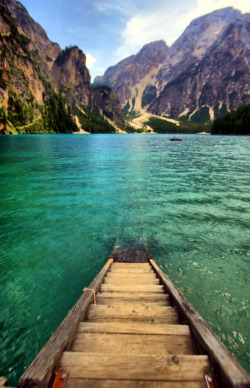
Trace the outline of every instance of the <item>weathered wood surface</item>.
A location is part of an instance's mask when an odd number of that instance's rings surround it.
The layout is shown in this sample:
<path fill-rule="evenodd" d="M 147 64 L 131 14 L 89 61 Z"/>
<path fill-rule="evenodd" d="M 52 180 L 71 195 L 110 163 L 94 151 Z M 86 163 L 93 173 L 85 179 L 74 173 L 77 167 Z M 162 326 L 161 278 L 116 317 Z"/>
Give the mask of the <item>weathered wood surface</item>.
<path fill-rule="evenodd" d="M 148 260 L 146 263 L 128 263 L 114 262 L 113 268 L 124 268 L 128 269 L 137 268 L 141 269 L 144 268 L 149 268 L 150 270 L 150 264 Z"/>
<path fill-rule="evenodd" d="M 183 355 L 162 357 L 158 357 L 137 355 L 135 360 L 129 355 L 124 355 L 96 353 L 68 352 L 64 352 L 60 364 L 63 369 L 70 370 L 70 374 L 71 378 L 119 379 L 124 380 L 128 379 L 135 380 L 176 381 L 203 381 L 204 375 L 210 372 L 208 357 L 204 355 Z"/>
<path fill-rule="evenodd" d="M 129 306 L 133 307 L 138 308 L 138 306 L 147 306 L 152 307 L 156 305 L 157 303 L 157 306 L 170 306 L 170 304 L 169 300 L 165 299 L 157 299 L 149 301 L 145 300 L 147 299 L 142 300 L 135 298 L 131 300 L 122 298 L 100 298 L 98 295 L 97 300 L 97 304 L 104 305 L 116 306 L 120 306 L 122 302 L 122 304 L 126 307 L 130 307 Z"/>
<path fill-rule="evenodd" d="M 78 352 L 88 352 L 114 354 L 129 354 L 132 356 L 140 355 L 140 354 L 152 356 L 158 355 L 161 356 L 173 354 L 195 354 L 192 341 L 190 336 L 170 336 L 154 335 L 150 334 L 146 335 L 136 334 L 120 334 L 86 333 L 78 333 L 71 350 Z"/>
<path fill-rule="evenodd" d="M 104 284 L 115 285 L 119 286 L 126 285 L 147 285 L 147 287 L 150 285 L 159 285 L 159 279 L 155 278 L 151 278 L 139 277 L 114 277 L 106 277 L 104 280 Z"/>
<path fill-rule="evenodd" d="M 112 270 L 110 271 L 109 271 L 106 277 L 106 279 L 111 278 L 117 278 L 121 280 L 125 277 L 128 278 L 145 279 L 149 280 L 153 279 L 157 279 L 156 275 L 153 271 L 149 272 L 141 272 L 141 271 L 137 273 L 128 273 L 126 269 L 126 272 L 113 272 Z M 123 275 L 126 274 L 125 276 Z"/>
<path fill-rule="evenodd" d="M 120 293 L 110 292 L 102 292 L 97 295 L 97 300 L 101 301 L 102 300 L 108 300 L 131 301 L 131 302 L 135 301 L 139 301 L 144 302 L 142 301 L 154 302 L 165 301 L 169 302 L 169 295 L 164 293 L 160 294 L 147 292 L 144 293 L 140 292 L 135 293 L 125 292 Z"/>
<path fill-rule="evenodd" d="M 161 293 L 164 294 L 164 287 L 161 285 L 127 285 L 129 286 L 124 285 L 122 286 L 116 285 L 102 284 L 101 287 L 101 292 L 129 292 L 133 293 L 142 292 Z"/>
<path fill-rule="evenodd" d="M 129 268 L 113 267 L 110 271 L 109 273 L 115 274 L 119 275 L 117 274 L 152 274 L 152 273 L 154 274 L 151 267 L 138 268 Z"/>
<path fill-rule="evenodd" d="M 69 371 L 70 376 L 66 386 L 70 388 L 139 388 L 206 388 L 204 374 L 211 374 L 208 355 L 197 355 L 196 343 L 200 344 L 213 360 L 216 372 L 224 368 L 221 388 L 233 387 L 237 388 L 250 387 L 248 376 L 243 370 L 243 380 L 241 374 L 232 375 L 237 369 L 230 370 L 232 358 L 221 349 L 222 344 L 210 330 L 202 319 L 150 257 L 149 263 L 126 263 L 114 262 L 111 258 L 89 287 L 96 290 L 97 305 L 93 305 L 93 293 L 89 291 L 85 292 L 37 357 L 18 382 L 18 387 L 27 387 L 47 388 L 55 367 Z M 180 324 L 178 311 L 180 311 L 184 322 L 189 324 Z M 131 260 L 128 254 L 120 259 Z M 196 339 L 191 335 L 190 326 Z"/>
<path fill-rule="evenodd" d="M 120 306 L 102 305 L 91 305 L 88 310 L 87 319 L 94 321 L 100 320 L 105 321 L 110 319 L 129 320 L 142 321 L 146 320 L 159 319 L 166 320 L 170 323 L 178 322 L 178 315 L 177 311 L 174 307 L 164 306 L 143 306 L 137 305 L 137 308 L 133 307 Z"/>
<path fill-rule="evenodd" d="M 91 379 L 72 379 L 70 378 L 67 383 L 67 388 L 207 388 L 205 381 L 200 381 L 176 382 L 170 381 L 172 382 L 152 381 L 143 381 L 135 380 L 137 381 L 127 380 L 109 380 L 97 379 L 99 380 Z"/>
<path fill-rule="evenodd" d="M 142 323 L 138 324 L 134 322 L 111 322 L 107 323 L 103 322 L 92 322 L 87 321 L 83 322 L 80 322 L 78 332 L 95 333 L 123 333 L 140 334 L 173 335 L 181 335 L 186 336 L 190 335 L 190 331 L 189 326 L 185 325 L 171 324 L 160 324 Z"/>
<path fill-rule="evenodd" d="M 242 388 L 250 387 L 250 379 L 248 375 L 228 350 L 211 330 L 206 323 L 193 307 L 188 302 L 163 271 L 159 268 L 152 258 L 150 262 L 155 271 L 158 275 L 167 292 L 169 293 L 178 309 L 189 325 L 194 336 L 199 344 L 209 356 L 215 368 L 215 371 L 222 376 L 222 383 L 226 387 Z"/>
<path fill-rule="evenodd" d="M 4 377 L 0 377 L 0 388 L 4 388 L 7 387 L 7 379 Z"/>
<path fill-rule="evenodd" d="M 23 374 L 17 384 L 17 387 L 43 388 L 47 387 L 52 375 L 55 366 L 59 361 L 64 350 L 71 345 L 77 330 L 80 321 L 84 318 L 89 306 L 93 300 L 93 293 L 90 291 L 86 291 L 81 297 L 49 340 L 26 371 Z M 102 269 L 90 285 L 89 288 L 93 289 L 97 292 L 102 284 L 103 280 L 113 261 L 113 259 L 109 259 Z"/>

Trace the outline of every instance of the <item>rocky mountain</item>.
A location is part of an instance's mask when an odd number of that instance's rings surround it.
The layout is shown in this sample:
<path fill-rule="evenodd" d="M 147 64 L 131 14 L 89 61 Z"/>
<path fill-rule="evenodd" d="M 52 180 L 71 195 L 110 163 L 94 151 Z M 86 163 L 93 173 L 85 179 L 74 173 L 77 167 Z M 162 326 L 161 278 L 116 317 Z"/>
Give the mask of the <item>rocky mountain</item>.
<path fill-rule="evenodd" d="M 102 102 L 99 97 L 95 100 L 96 93 L 91 86 L 91 80 L 86 64 L 86 55 L 77 47 L 68 47 L 63 51 L 58 44 L 50 41 L 42 27 L 33 20 L 20 2 L 12 0 L 0 0 L 0 52 L 1 56 L 0 65 L 0 133 L 29 133 L 52 132 L 70 132 L 82 129 L 88 130 L 88 126 L 95 132 L 103 131 L 103 127 L 110 132 L 115 132 L 115 126 L 108 117 L 104 117 L 104 110 L 107 116 L 112 117 L 120 124 L 124 123 L 119 100 L 114 98 L 114 93 L 104 93 Z M 113 109 L 114 113 L 108 109 Z"/>
<path fill-rule="evenodd" d="M 145 68 L 144 75 L 145 81 L 142 85 L 140 76 L 129 70 L 130 57 L 107 70 L 101 80 L 110 84 L 117 93 L 125 111 L 145 111 L 160 116 L 166 116 L 199 122 L 205 122 L 226 113 L 239 106 L 250 102 L 250 41 L 249 37 L 250 31 L 250 14 L 244 14 L 230 7 L 208 14 L 192 21 L 180 37 L 170 48 L 166 50 L 166 54 L 159 63 L 158 68 L 152 73 Z M 118 86 L 123 89 L 122 97 L 117 90 Z M 154 50 L 154 42 L 149 45 Z M 132 58 L 137 61 L 137 55 Z M 134 63 L 135 69 L 138 64 Z"/>
<path fill-rule="evenodd" d="M 70 93 L 76 98 L 77 102 L 85 106 L 90 106 L 91 90 L 90 82 L 91 78 L 88 70 L 86 66 L 86 56 L 77 46 L 71 47 L 59 52 L 59 54 L 55 60 L 52 67 L 51 76 L 51 81 L 52 85 L 57 93 L 61 92 Z"/>
<path fill-rule="evenodd" d="M 91 105 L 93 109 L 98 109 L 102 115 L 110 120 L 115 122 L 121 126 L 126 126 L 126 125 L 118 98 L 115 94 L 110 87 L 102 86 L 96 86 L 93 91 Z"/>
<path fill-rule="evenodd" d="M 150 85 L 150 81 L 154 74 L 158 72 L 160 68 L 167 56 L 169 50 L 164 40 L 146 44 L 137 55 L 133 55 L 121 61 L 116 65 L 107 69 L 103 77 L 95 77 L 95 84 L 102 84 L 109 85 L 117 95 L 123 107 L 126 106 L 126 112 L 136 111 L 140 109 L 143 104 L 142 96 L 145 89 L 147 86 L 148 94 L 155 96 L 155 87 Z"/>

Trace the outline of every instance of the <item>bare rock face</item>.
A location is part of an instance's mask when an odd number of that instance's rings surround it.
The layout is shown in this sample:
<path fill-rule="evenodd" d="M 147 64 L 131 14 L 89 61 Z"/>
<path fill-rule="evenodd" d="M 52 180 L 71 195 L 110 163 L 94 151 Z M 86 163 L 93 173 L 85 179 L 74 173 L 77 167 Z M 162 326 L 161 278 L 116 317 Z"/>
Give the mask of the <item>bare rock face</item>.
<path fill-rule="evenodd" d="M 17 25 L 15 23 L 4 0 L 0 0 L 0 5 L 1 9 L 0 16 L 0 52 L 1 56 L 0 65 L 0 76 L 1 80 L 0 87 L 0 105 L 9 109 L 11 114 L 11 105 L 16 98 L 16 96 L 20 96 L 20 104 L 26 104 L 30 103 L 34 100 L 39 104 L 43 102 L 43 93 L 45 88 L 38 71 L 33 67 L 32 58 L 29 51 L 26 46 L 26 37 L 18 33 Z"/>
<path fill-rule="evenodd" d="M 24 35 L 27 39 L 26 41 L 27 47 L 31 53 L 35 55 L 36 60 L 39 60 L 39 58 L 48 66 L 49 73 L 44 65 L 43 71 L 47 74 L 47 77 L 52 69 L 53 64 L 58 55 L 61 50 L 60 46 L 56 43 L 52 43 L 49 39 L 44 29 L 37 23 L 31 18 L 29 14 L 25 8 L 20 2 L 11 0 L 6 0 L 7 5 L 12 17 L 16 20 L 17 27 L 20 34 Z"/>
<path fill-rule="evenodd" d="M 103 77 L 96 77 L 95 82 L 109 85 L 115 91 L 121 102 L 125 113 L 145 109 L 150 113 L 160 116 L 164 115 L 176 118 L 185 118 L 190 120 L 206 122 L 242 105 L 250 102 L 250 14 L 244 14 L 229 7 L 224 9 L 218 10 L 193 20 L 183 33 L 171 47 L 167 48 L 163 41 L 155 42 L 145 46 L 138 54 L 125 59 L 107 70 Z"/>
<path fill-rule="evenodd" d="M 57 92 L 63 92 L 65 91 L 70 92 L 76 97 L 77 101 L 86 106 L 89 106 L 90 102 L 90 96 L 91 92 L 90 85 L 90 75 L 88 70 L 86 66 L 86 56 L 79 48 L 75 46 L 61 51 L 58 56 L 53 65 L 51 77 L 52 77 L 52 84 Z"/>
<path fill-rule="evenodd" d="M 159 96 L 148 107 L 149 112 L 159 115 L 168 115 L 174 117 L 185 116 L 189 118 L 201 117 L 204 122 L 239 106 L 250 102 L 249 92 L 250 88 L 250 42 L 249 38 L 250 28 L 250 14 L 243 15 L 238 11 L 231 8 L 226 8 L 194 20 L 170 49 L 168 57 L 157 75 Z"/>
<path fill-rule="evenodd" d="M 119 102 L 112 91 L 101 96 L 97 92 L 93 92 L 90 83 L 91 79 L 86 64 L 86 55 L 77 47 L 68 47 L 63 51 L 58 44 L 50 42 L 42 27 L 32 19 L 25 8 L 18 1 L 10 0 L 0 0 L 0 115 L 0 133 L 15 133 L 16 128 L 23 133 L 30 130 L 39 133 L 48 131 L 65 132 L 77 129 L 76 123 L 83 122 L 86 126 L 87 114 L 83 108 L 92 109 L 101 113 L 105 111 L 110 116 L 114 116 L 116 122 L 123 123 L 123 118 Z"/>
<path fill-rule="evenodd" d="M 114 122 L 120 124 L 121 126 L 125 126 L 125 120 L 124 120 L 119 100 L 115 93 L 114 93 L 110 87 L 104 86 L 98 86 L 94 88 L 91 98 L 91 107 L 95 110 L 97 110 L 103 115 Z"/>
<path fill-rule="evenodd" d="M 159 69 L 159 68 L 166 58 L 168 52 L 168 48 L 164 41 L 159 41 L 150 43 L 144 46 L 137 55 L 133 55 L 123 60 L 116 65 L 107 69 L 103 77 L 96 77 L 95 84 L 103 84 L 111 86 L 117 95 L 122 105 L 123 106 L 129 104 L 130 108 L 128 109 L 140 110 L 141 106 L 141 101 L 144 90 L 153 76 Z"/>

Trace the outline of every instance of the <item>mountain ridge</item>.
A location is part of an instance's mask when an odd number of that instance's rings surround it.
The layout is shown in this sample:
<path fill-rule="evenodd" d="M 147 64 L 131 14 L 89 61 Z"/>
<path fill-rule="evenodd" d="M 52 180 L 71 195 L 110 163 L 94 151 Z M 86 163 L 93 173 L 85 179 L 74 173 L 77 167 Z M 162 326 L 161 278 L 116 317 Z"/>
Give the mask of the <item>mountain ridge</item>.
<path fill-rule="evenodd" d="M 91 85 L 91 78 L 86 65 L 86 55 L 75 45 L 62 50 L 58 44 L 50 41 L 44 29 L 32 19 L 25 8 L 20 2 L 11 0 L 0 0 L 0 51 L 1 55 L 0 68 L 0 133 L 33 133 L 56 132 L 75 132 L 86 129 L 95 132 L 115 132 L 117 123 L 121 126 L 126 126 L 120 107 L 119 100 L 114 98 L 114 92 L 103 93 L 102 97 L 95 101 L 95 93 Z M 112 108 L 114 112 L 108 110 Z M 112 121 L 108 116 L 112 116 Z"/>
<path fill-rule="evenodd" d="M 165 56 L 158 69 L 148 76 L 148 83 L 141 88 L 141 80 L 139 76 L 137 81 L 133 80 L 133 86 L 129 90 L 125 90 L 122 96 L 117 93 L 118 81 L 115 77 L 114 68 L 119 77 L 119 84 L 124 77 L 123 68 L 119 66 L 126 63 L 126 59 L 106 71 L 102 80 L 110 84 L 119 97 L 125 113 L 133 116 L 133 112 L 141 113 L 145 111 L 159 116 L 167 116 L 184 120 L 208 122 L 214 118 L 239 106 L 250 102 L 249 86 L 250 82 L 250 46 L 249 42 L 250 22 L 250 13 L 243 14 L 231 7 L 227 7 L 202 16 L 191 21 L 179 38 L 169 47 Z M 111 71 L 113 78 L 108 77 Z M 142 95 L 141 102 L 137 97 Z M 125 81 L 129 85 L 129 78 Z"/>

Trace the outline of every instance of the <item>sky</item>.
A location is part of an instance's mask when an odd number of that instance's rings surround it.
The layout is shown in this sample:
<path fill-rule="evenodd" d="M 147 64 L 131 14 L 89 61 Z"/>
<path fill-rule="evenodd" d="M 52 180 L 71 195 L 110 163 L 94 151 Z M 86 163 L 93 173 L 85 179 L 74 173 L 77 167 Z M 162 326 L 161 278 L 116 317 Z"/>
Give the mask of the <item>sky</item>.
<path fill-rule="evenodd" d="M 244 0 L 115 0 L 20 0 L 34 20 L 40 24 L 46 31 L 50 40 L 57 43 L 63 48 L 70 45 L 77 46 L 87 55 L 87 64 L 92 80 L 98 75 L 103 75 L 106 69 L 132 54 L 136 54 L 145 44 L 163 39 L 170 47 L 193 19 L 218 9 L 231 6 L 245 13 L 250 11 L 250 0 Z"/>

